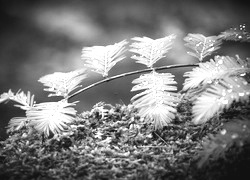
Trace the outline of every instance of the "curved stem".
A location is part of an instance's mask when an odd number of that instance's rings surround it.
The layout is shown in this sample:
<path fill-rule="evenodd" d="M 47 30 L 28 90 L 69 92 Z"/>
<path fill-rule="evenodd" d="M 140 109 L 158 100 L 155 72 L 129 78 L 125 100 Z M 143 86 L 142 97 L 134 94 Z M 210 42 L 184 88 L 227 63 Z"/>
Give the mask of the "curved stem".
<path fill-rule="evenodd" d="M 152 71 L 153 70 L 157 71 L 161 70 L 170 69 L 186 67 L 195 67 L 199 65 L 197 64 L 178 64 L 176 65 L 171 65 L 158 67 L 145 69 L 141 70 L 138 70 L 125 73 L 113 76 L 102 80 L 92 84 L 84 88 L 79 90 L 67 97 L 67 99 L 73 98 L 75 96 L 85 91 L 103 83 L 107 82 L 120 78 L 132 75 L 139 74 Z"/>

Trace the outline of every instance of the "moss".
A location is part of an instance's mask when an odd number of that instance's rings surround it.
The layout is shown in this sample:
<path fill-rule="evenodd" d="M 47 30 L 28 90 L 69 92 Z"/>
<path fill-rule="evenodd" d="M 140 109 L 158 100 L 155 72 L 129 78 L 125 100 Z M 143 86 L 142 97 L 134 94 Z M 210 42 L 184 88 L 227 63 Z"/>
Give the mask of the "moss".
<path fill-rule="evenodd" d="M 20 131 L 11 132 L 9 138 L 1 142 L 0 147 L 0 175 L 1 179 L 100 179 L 144 179 L 223 179 L 227 178 L 233 173 L 237 174 L 240 173 L 245 175 L 247 170 L 243 163 L 249 165 L 250 159 L 249 152 L 250 146 L 249 137 L 249 119 L 240 118 L 239 111 L 249 112 L 249 106 L 236 106 L 220 116 L 215 117 L 203 125 L 194 125 L 191 121 L 191 104 L 186 100 L 178 106 L 178 114 L 175 120 L 160 131 L 154 131 L 152 126 L 146 124 L 139 118 L 135 109 L 124 105 L 108 106 L 104 114 L 96 109 L 78 115 L 74 122 L 69 125 L 69 129 L 58 135 L 44 139 L 42 135 L 34 131 L 29 135 L 29 129 L 23 127 Z M 229 136 L 236 131 L 241 139 L 231 141 L 219 133 L 226 128 Z M 214 153 L 221 144 L 216 142 L 228 143 L 228 148 L 221 150 L 217 157 L 214 157 Z M 213 149 L 208 148 L 213 142 L 218 146 Z M 247 126 L 245 132 L 236 126 L 240 127 Z M 198 166 L 202 159 L 204 161 L 203 166 Z"/>

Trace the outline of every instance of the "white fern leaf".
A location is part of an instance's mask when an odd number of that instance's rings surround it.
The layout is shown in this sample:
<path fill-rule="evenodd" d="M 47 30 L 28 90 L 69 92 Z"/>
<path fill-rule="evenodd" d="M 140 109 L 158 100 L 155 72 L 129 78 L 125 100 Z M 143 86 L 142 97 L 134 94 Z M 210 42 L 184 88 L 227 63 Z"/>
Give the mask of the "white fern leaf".
<path fill-rule="evenodd" d="M 236 59 L 232 57 L 226 56 L 215 56 L 214 61 L 212 58 L 209 62 L 199 63 L 199 67 L 194 68 L 191 72 L 188 72 L 184 73 L 184 77 L 188 77 L 185 80 L 183 90 L 186 90 L 191 88 L 195 88 L 202 84 L 202 85 L 209 84 L 216 80 L 221 79 L 225 77 L 235 75 L 239 75 L 243 76 L 245 73 L 250 72 L 250 65 L 248 61 L 247 60 L 243 60 L 238 57 Z"/>
<path fill-rule="evenodd" d="M 63 100 L 62 101 L 56 102 L 48 102 L 37 104 L 32 108 L 26 112 L 26 115 L 29 122 L 30 126 L 32 126 L 38 131 L 44 133 L 48 137 L 51 131 L 54 134 L 60 133 L 62 131 L 67 127 L 67 123 L 69 123 L 73 121 L 76 114 L 76 110 L 71 106 L 76 106 L 76 102 L 72 103 L 68 103 L 67 101 Z"/>
<path fill-rule="evenodd" d="M 28 110 L 29 108 L 33 107 L 34 103 L 35 103 L 34 100 L 34 95 L 30 95 L 32 94 L 28 91 L 26 95 L 23 91 L 19 90 L 15 95 L 10 89 L 7 93 L 4 93 L 0 95 L 0 103 L 10 101 L 10 100 L 15 102 L 19 104 L 15 104 L 14 106 L 18 107 L 24 110 Z"/>
<path fill-rule="evenodd" d="M 219 49 L 222 42 L 221 38 L 218 36 L 213 36 L 205 37 L 204 35 L 200 34 L 188 34 L 184 39 L 187 43 L 184 45 L 187 47 L 194 51 L 192 51 L 186 52 L 190 55 L 195 57 L 199 59 L 199 61 L 203 61 L 203 60 L 206 56 L 210 55 L 215 51 Z"/>
<path fill-rule="evenodd" d="M 19 130 L 26 125 L 28 121 L 27 117 L 13 117 L 9 122 L 7 127 L 10 131 L 10 129 L 13 130 L 11 129 L 15 130 Z"/>
<path fill-rule="evenodd" d="M 154 63 L 166 56 L 166 53 L 172 48 L 173 40 L 174 39 L 176 38 L 176 35 L 172 35 L 174 34 L 167 36 L 166 37 L 154 40 L 150 38 L 146 37 L 135 37 L 131 39 L 138 42 L 135 42 L 130 45 L 131 48 L 130 51 L 137 54 L 139 55 L 133 55 L 131 58 L 136 60 L 137 63 L 140 63 L 145 65 L 150 68 L 152 68 Z"/>
<path fill-rule="evenodd" d="M 17 103 L 14 106 L 18 107 L 23 110 L 27 110 L 26 111 L 30 109 L 34 106 L 35 102 L 34 99 L 34 95 L 31 95 L 31 94 L 28 90 L 27 94 L 20 90 L 15 94 L 10 90 L 6 93 L 1 94 L 0 99 L 0 103 L 4 102 L 13 101 Z M 7 128 L 10 129 L 18 130 L 22 128 L 26 123 L 27 122 L 27 118 L 25 117 L 13 117 L 8 124 Z"/>
<path fill-rule="evenodd" d="M 250 85 L 243 78 L 239 77 L 227 77 L 219 81 L 219 83 L 216 83 L 212 85 L 206 90 L 208 91 L 203 92 L 200 97 L 198 97 L 194 103 L 192 110 L 194 117 L 193 121 L 196 125 L 197 124 L 203 123 L 207 121 L 217 113 L 219 113 L 224 109 L 228 109 L 234 101 L 239 102 L 237 101 L 244 102 L 249 102 L 250 89 Z"/>
<path fill-rule="evenodd" d="M 42 77 L 38 80 L 39 82 L 43 83 L 43 85 L 49 87 L 44 89 L 45 91 L 52 92 L 47 96 L 63 96 L 65 99 L 69 94 L 69 93 L 76 89 L 77 88 L 82 86 L 78 85 L 87 77 L 86 73 L 86 69 L 79 69 L 77 70 L 65 73 L 61 72 L 56 72 L 52 74 L 46 75 Z"/>
<path fill-rule="evenodd" d="M 34 106 L 35 102 L 34 101 L 34 95 L 31 95 L 31 94 L 28 90 L 27 95 L 22 91 L 22 92 L 15 93 L 17 94 L 12 98 L 10 99 L 16 102 L 20 103 L 21 104 L 17 104 L 14 106 L 19 107 L 24 110 L 27 110 Z"/>
<path fill-rule="evenodd" d="M 250 33 L 246 31 L 246 25 L 244 24 L 240 25 L 239 27 L 231 28 L 223 32 L 219 35 L 223 40 L 232 41 L 249 42 L 250 42 Z"/>
<path fill-rule="evenodd" d="M 15 96 L 13 92 L 12 92 L 10 88 L 8 92 L 5 92 L 0 95 L 0 103 L 7 102 L 11 99 L 10 98 Z"/>
<path fill-rule="evenodd" d="M 175 116 L 176 111 L 176 107 L 179 101 L 178 94 L 173 92 L 177 90 L 177 87 L 173 84 L 177 84 L 174 80 L 172 74 L 168 73 L 161 73 L 154 72 L 142 75 L 131 83 L 136 84 L 131 91 L 145 90 L 140 93 L 134 96 L 131 100 L 133 104 L 139 111 L 139 115 L 144 118 L 145 118 L 148 123 L 153 123 L 155 128 L 156 129 L 160 129 L 168 124 Z"/>
<path fill-rule="evenodd" d="M 83 47 L 82 52 L 81 58 L 86 62 L 85 66 L 91 68 L 95 72 L 100 74 L 104 77 L 107 77 L 110 70 L 114 65 L 125 58 L 124 52 L 126 51 L 125 46 L 128 42 L 125 40 L 122 41 L 113 45 L 103 46 Z"/>

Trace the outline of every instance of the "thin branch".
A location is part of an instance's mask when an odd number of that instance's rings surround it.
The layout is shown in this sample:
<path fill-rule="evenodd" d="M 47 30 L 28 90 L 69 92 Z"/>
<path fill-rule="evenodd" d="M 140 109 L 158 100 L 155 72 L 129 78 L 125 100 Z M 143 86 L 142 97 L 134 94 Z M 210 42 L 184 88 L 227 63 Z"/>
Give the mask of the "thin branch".
<path fill-rule="evenodd" d="M 120 78 L 132 75 L 139 74 L 152 71 L 153 70 L 157 71 L 161 70 L 170 69 L 186 67 L 196 67 L 199 65 L 197 64 L 178 64 L 176 65 L 171 65 L 158 67 L 145 69 L 141 70 L 138 70 L 125 73 L 113 76 L 102 80 L 92 84 L 82 89 L 81 89 L 67 97 L 67 99 L 73 98 L 75 96 L 85 91 L 103 83 L 107 82 Z"/>
<path fill-rule="evenodd" d="M 159 135 L 157 134 L 159 133 L 154 132 L 154 134 L 156 134 L 165 144 L 169 144 Z"/>
<path fill-rule="evenodd" d="M 167 146 L 136 146 L 139 148 L 170 148 Z"/>

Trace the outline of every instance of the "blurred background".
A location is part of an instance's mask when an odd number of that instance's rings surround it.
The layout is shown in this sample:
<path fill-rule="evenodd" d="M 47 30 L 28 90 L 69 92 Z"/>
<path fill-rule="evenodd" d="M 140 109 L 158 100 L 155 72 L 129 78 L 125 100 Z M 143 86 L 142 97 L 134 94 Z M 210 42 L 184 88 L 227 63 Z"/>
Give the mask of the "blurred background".
<path fill-rule="evenodd" d="M 189 0 L 78 0 L 0 0 L 0 94 L 10 89 L 14 92 L 20 89 L 26 92 L 31 91 L 37 103 L 58 100 L 54 98 L 48 98 L 47 93 L 43 91 L 43 87 L 37 80 L 42 76 L 55 72 L 67 72 L 83 67 L 84 62 L 80 59 L 82 47 L 88 46 L 113 44 L 124 39 L 129 39 L 136 36 L 146 36 L 154 39 L 164 37 L 173 33 L 177 35 L 173 48 L 164 60 L 159 61 L 155 66 L 198 62 L 193 58 L 187 55 L 183 40 L 187 33 L 200 33 L 206 36 L 217 35 L 222 31 L 244 23 L 248 25 L 250 19 L 248 6 L 240 1 L 219 0 L 215 1 Z M 134 93 L 130 93 L 132 80 L 138 77 L 138 75 L 109 82 L 89 90 L 73 98 L 72 101 L 81 100 L 76 108 L 79 112 L 90 110 L 93 105 L 100 101 L 113 104 L 121 103 L 128 104 Z M 6 127 L 10 119 L 15 116 L 24 116 L 25 113 L 16 108 L 9 102 L 8 104 L 0 104 L 0 139 L 6 138 Z M 231 43 L 226 44 L 217 53 L 221 55 L 227 55 L 234 56 L 238 53 L 242 58 L 250 57 L 249 45 L 245 43 Z M 131 54 L 127 52 L 128 58 L 118 63 L 110 72 L 110 76 L 133 70 L 146 68 L 142 65 L 136 64 L 129 58 Z M 174 74 L 179 84 L 177 88 L 182 89 L 183 80 L 182 76 L 185 71 L 192 70 L 189 68 L 167 71 Z M 103 78 L 100 75 L 91 72 L 82 86 L 86 86 Z"/>

